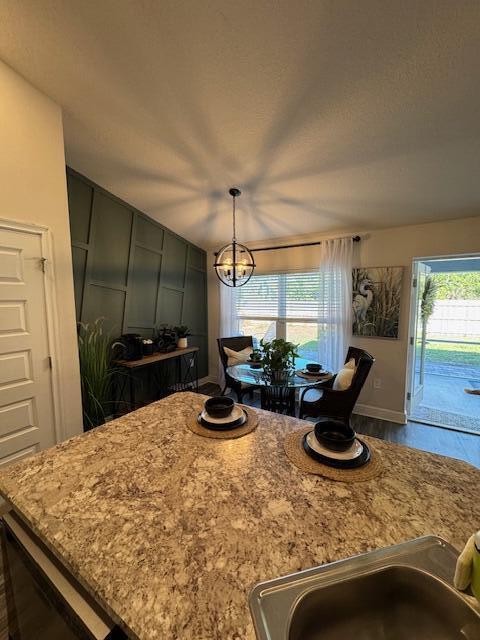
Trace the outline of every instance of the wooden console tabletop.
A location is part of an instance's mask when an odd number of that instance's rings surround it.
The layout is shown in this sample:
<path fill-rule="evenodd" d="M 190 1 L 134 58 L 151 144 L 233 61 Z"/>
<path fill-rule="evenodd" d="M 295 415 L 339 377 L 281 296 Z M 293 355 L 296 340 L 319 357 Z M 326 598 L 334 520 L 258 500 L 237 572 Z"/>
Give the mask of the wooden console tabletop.
<path fill-rule="evenodd" d="M 178 357 L 199 351 L 199 347 L 186 347 L 188 348 L 175 349 L 174 351 L 162 353 L 155 353 L 149 356 L 145 356 L 140 359 L 134 360 L 116 360 L 114 363 L 115 365 L 132 369 L 152 364 L 169 359 Z"/>

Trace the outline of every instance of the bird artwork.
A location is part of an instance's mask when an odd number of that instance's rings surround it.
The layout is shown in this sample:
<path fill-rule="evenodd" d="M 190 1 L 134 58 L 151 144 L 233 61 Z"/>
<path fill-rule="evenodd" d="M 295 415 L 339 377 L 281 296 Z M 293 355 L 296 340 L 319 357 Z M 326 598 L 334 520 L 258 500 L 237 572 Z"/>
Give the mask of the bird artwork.
<path fill-rule="evenodd" d="M 368 310 L 373 300 L 372 282 L 367 277 L 360 282 L 357 293 L 354 292 L 354 296 L 352 305 L 356 323 L 361 324 L 365 323 Z"/>
<path fill-rule="evenodd" d="M 403 275 L 403 267 L 374 267 L 353 269 L 352 304 L 353 326 L 353 335 L 366 337 L 398 338 L 398 334 L 401 294 L 401 287 Z"/>

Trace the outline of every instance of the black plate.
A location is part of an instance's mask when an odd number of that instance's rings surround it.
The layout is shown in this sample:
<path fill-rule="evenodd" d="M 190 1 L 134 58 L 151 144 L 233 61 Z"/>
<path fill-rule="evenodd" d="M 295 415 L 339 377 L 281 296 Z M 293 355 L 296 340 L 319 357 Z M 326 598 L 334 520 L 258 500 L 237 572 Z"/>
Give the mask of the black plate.
<path fill-rule="evenodd" d="M 223 424 L 212 423 L 208 421 L 201 417 L 201 413 L 199 413 L 197 418 L 197 422 L 208 429 L 218 431 L 226 431 L 231 430 L 244 425 L 246 421 L 242 423 L 243 418 L 241 417 L 231 423 Z M 248 415 L 244 409 L 242 409 L 243 413 L 248 421 Z"/>
<path fill-rule="evenodd" d="M 341 460 L 327 457 L 313 450 L 308 444 L 306 439 L 308 434 L 305 434 L 302 441 L 305 452 L 312 458 L 325 465 L 336 468 L 343 469 L 351 469 L 358 468 L 370 462 L 371 454 L 367 444 L 359 439 L 357 439 L 363 447 L 363 450 L 361 454 L 355 458 L 350 460 Z"/>

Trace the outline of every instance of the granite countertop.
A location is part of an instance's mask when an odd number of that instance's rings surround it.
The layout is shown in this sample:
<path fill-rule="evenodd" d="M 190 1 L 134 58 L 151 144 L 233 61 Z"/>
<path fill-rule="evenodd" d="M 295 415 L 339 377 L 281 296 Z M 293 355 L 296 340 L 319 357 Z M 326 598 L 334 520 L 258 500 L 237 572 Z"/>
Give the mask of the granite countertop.
<path fill-rule="evenodd" d="M 368 482 L 344 484 L 304 473 L 290 464 L 283 450 L 284 434 L 306 423 L 292 418 L 261 411 L 257 430 L 237 440 L 220 440 L 198 437 L 185 426 L 193 411 L 203 403 L 204 396 L 181 392 L 5 469 L 0 475 L 0 491 L 42 540 L 132 638 L 151 639 L 242 640 L 256 637 L 248 608 L 248 592 L 256 582 L 427 534 L 440 535 L 459 549 L 480 523 L 479 470 L 462 462 L 369 438 L 383 455 L 385 470 L 382 476 Z"/>

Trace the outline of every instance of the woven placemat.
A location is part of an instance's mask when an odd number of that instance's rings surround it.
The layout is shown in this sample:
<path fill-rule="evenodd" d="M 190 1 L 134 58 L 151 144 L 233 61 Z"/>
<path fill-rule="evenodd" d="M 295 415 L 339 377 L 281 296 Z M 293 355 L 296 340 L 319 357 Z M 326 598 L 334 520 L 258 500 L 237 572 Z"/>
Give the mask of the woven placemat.
<path fill-rule="evenodd" d="M 303 439 L 304 435 L 312 430 L 313 426 L 310 425 L 300 430 L 294 431 L 288 434 L 284 442 L 284 449 L 287 456 L 294 465 L 301 470 L 310 473 L 323 476 L 329 479 L 342 482 L 361 482 L 370 480 L 381 474 L 383 470 L 383 465 L 381 457 L 378 451 L 369 443 L 369 447 L 371 454 L 371 460 L 365 465 L 356 469 L 340 469 L 327 466 L 311 458 L 305 451 L 303 447 Z"/>
<path fill-rule="evenodd" d="M 332 373 L 328 372 L 322 372 L 321 374 L 315 375 L 305 373 L 300 370 L 298 370 L 295 372 L 297 376 L 313 382 L 324 382 L 329 380 L 333 377 Z"/>
<path fill-rule="evenodd" d="M 240 404 L 239 406 L 247 412 L 247 420 L 245 424 L 239 427 L 226 431 L 219 431 L 208 429 L 197 422 L 198 414 L 198 410 L 193 413 L 191 418 L 187 424 L 187 427 L 194 433 L 204 437 L 216 439 L 233 439 L 242 437 L 255 430 L 258 425 L 258 416 L 255 410 L 250 407 Z"/>

